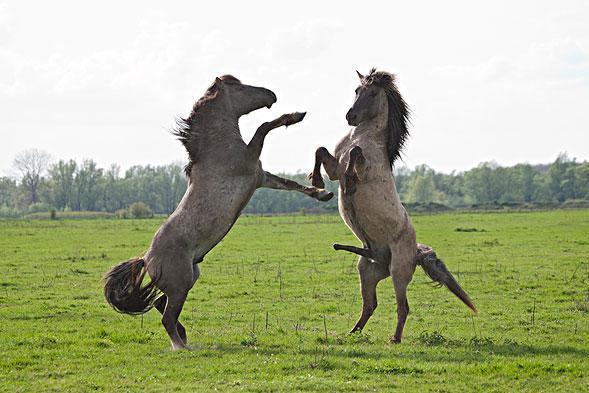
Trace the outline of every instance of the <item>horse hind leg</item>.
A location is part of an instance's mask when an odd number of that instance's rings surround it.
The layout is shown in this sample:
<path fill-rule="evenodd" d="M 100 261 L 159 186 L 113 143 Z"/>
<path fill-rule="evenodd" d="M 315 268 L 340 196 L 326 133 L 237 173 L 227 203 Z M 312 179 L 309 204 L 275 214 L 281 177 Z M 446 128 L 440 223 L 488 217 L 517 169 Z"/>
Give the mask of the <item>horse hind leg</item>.
<path fill-rule="evenodd" d="M 165 321 L 164 320 L 166 316 L 165 312 L 167 307 L 170 302 L 168 296 L 164 294 L 159 298 L 157 300 L 154 305 L 158 311 L 162 314 L 162 322 L 164 325 L 172 343 L 173 349 L 182 349 L 180 348 L 175 348 L 173 338 L 172 340 L 173 331 L 171 335 Z M 186 329 L 178 319 L 182 308 L 180 305 L 180 309 L 177 314 L 176 321 L 176 329 L 179 336 L 183 344 L 183 348 L 187 348 L 187 338 Z M 198 279 L 200 275 L 200 270 L 198 264 L 202 259 L 198 261 L 193 263 L 193 269 L 192 282 L 191 287 L 195 284 Z"/>
<path fill-rule="evenodd" d="M 188 291 L 181 291 L 167 294 L 167 302 L 162 317 L 162 323 L 167 332 L 170 339 L 173 350 L 186 349 L 187 347 L 178 330 L 178 319 L 186 299 Z"/>
<path fill-rule="evenodd" d="M 409 306 L 407 298 L 407 289 L 408 285 L 411 280 L 411 275 L 396 274 L 394 271 L 392 274 L 392 278 L 395 294 L 397 306 L 397 323 L 394 335 L 390 340 L 391 343 L 401 343 L 404 328 L 409 312 Z"/>
<path fill-rule="evenodd" d="M 154 305 L 155 307 L 162 315 L 163 316 L 167 302 L 168 299 L 166 295 L 161 295 L 157 300 Z M 185 345 L 187 345 L 187 342 L 186 329 L 178 319 L 177 324 L 177 330 L 180 337 Z"/>
<path fill-rule="evenodd" d="M 376 264 L 370 261 L 367 257 L 361 256 L 358 263 L 358 270 L 360 277 L 361 292 L 363 305 L 361 315 L 350 333 L 353 333 L 357 331 L 362 331 L 368 321 L 377 307 L 377 294 L 376 290 L 378 282 L 385 278 L 389 275 L 386 269 L 381 269 L 381 265 Z"/>

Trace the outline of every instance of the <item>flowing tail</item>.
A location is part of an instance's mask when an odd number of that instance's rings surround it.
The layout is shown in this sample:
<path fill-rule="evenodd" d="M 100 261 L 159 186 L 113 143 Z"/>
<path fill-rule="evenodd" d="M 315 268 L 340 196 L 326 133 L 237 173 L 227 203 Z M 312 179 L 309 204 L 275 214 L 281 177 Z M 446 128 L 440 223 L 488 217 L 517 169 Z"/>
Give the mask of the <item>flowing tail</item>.
<path fill-rule="evenodd" d="M 472 310 L 477 315 L 478 311 L 466 292 L 461 287 L 453 276 L 446 267 L 442 260 L 438 258 L 434 250 L 429 246 L 418 243 L 417 246 L 417 253 L 415 259 L 418 265 L 422 267 L 427 275 L 434 281 L 445 286 Z"/>
<path fill-rule="evenodd" d="M 141 258 L 134 258 L 121 263 L 111 268 L 104 276 L 104 294 L 107 301 L 117 312 L 135 315 L 143 314 L 151 309 L 160 292 L 152 281 L 148 285 L 141 287 L 142 282 L 146 272 L 145 267 L 145 261 Z"/>

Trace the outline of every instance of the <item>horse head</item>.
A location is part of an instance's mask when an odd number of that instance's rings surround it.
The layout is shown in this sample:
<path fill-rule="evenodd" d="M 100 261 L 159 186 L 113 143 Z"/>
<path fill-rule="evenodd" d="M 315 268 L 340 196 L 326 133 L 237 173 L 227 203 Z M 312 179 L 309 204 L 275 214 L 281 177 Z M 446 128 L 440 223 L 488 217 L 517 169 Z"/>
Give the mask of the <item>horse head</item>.
<path fill-rule="evenodd" d="M 230 75 L 225 75 L 216 78 L 213 84 L 209 89 L 209 94 L 214 95 L 215 100 L 222 102 L 233 111 L 237 117 L 247 114 L 255 110 L 265 107 L 269 108 L 277 101 L 277 97 L 270 89 L 242 84 L 240 80 Z"/>

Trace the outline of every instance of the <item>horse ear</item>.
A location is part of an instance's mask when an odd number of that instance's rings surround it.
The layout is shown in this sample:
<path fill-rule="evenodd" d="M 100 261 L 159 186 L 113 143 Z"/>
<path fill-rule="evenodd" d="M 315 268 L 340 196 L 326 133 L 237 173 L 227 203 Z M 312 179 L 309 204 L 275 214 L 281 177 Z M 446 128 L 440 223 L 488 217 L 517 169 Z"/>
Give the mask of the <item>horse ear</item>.
<path fill-rule="evenodd" d="M 211 87 L 217 92 L 223 89 L 224 87 L 223 80 L 218 77 L 216 77 L 214 82 L 212 86 Z"/>
<path fill-rule="evenodd" d="M 364 76 L 358 71 L 356 69 L 356 72 L 360 80 L 361 81 L 365 80 L 364 79 Z"/>

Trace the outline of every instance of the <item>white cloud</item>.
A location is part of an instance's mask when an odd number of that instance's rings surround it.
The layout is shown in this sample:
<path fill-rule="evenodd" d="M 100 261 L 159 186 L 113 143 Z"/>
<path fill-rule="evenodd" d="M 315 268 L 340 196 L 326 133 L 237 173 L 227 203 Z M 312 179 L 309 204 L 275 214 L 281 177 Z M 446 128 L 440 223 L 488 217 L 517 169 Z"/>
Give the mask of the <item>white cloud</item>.
<path fill-rule="evenodd" d="M 288 27 L 283 27 L 270 36 L 267 45 L 267 55 L 274 56 L 278 56 L 283 60 L 289 61 L 314 60 L 324 56 L 332 45 L 334 41 L 333 39 L 340 25 L 328 19 L 309 19 Z"/>
<path fill-rule="evenodd" d="M 11 11 L 6 3 L 0 3 L 0 47 L 4 45 L 9 42 L 13 35 L 15 26 L 15 22 L 14 17 Z"/>
<path fill-rule="evenodd" d="M 517 83 L 539 83 L 545 86 L 554 87 L 561 85 L 575 85 L 580 86 L 586 84 L 589 79 L 589 45 L 577 40 L 567 39 L 533 43 L 525 50 L 515 56 L 508 56 L 501 54 L 490 57 L 487 61 L 471 65 L 448 65 L 436 67 L 433 71 L 433 75 L 442 77 L 447 76 L 470 79 L 477 82 L 493 82 L 510 84 Z"/>
<path fill-rule="evenodd" d="M 166 131 L 176 115 L 185 115 L 217 74 L 232 73 L 247 83 L 274 89 L 280 101 L 269 111 L 258 111 L 242 119 L 245 138 L 262 121 L 286 111 L 308 110 L 306 121 L 291 130 L 272 133 L 263 158 L 268 169 L 293 171 L 310 167 L 316 145 L 332 147 L 347 130 L 344 115 L 353 98 L 356 66 L 362 71 L 374 65 L 399 74 L 400 88 L 414 111 L 413 137 L 408 145 L 406 161 L 410 166 L 424 162 L 436 169 L 463 169 L 484 160 L 496 159 L 500 164 L 516 158 L 547 162 L 564 149 L 581 159 L 589 158 L 586 105 L 589 100 L 589 48 L 588 7 L 582 3 L 511 4 L 508 15 L 496 3 L 466 7 L 454 3 L 430 4 L 430 13 L 423 13 L 424 6 L 411 3 L 382 3 L 366 12 L 349 3 L 302 2 L 288 12 L 276 3 L 253 0 L 247 3 L 191 3 L 138 7 L 139 3 L 71 4 L 37 3 L 37 13 L 30 13 L 24 2 L 0 3 L 0 130 L 11 135 L 0 142 L 0 168 L 9 166 L 15 152 L 35 146 L 51 152 L 57 157 L 96 157 L 103 166 L 116 161 L 124 167 L 134 163 L 167 162 L 185 157 L 180 146 Z M 561 139 L 556 143 L 547 140 L 546 135 L 558 127 Z M 136 143 L 145 154 L 130 157 L 127 148 Z M 524 155 L 517 144 L 528 146 Z"/>

